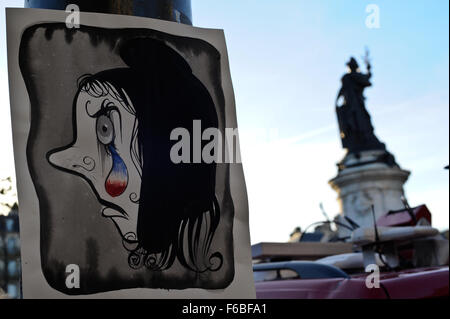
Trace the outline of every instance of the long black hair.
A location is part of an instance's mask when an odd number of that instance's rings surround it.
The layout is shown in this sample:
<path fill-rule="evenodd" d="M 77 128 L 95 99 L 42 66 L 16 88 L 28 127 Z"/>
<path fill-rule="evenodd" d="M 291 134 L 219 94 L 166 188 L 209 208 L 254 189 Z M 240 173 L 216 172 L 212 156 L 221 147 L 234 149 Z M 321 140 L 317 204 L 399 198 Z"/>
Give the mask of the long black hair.
<path fill-rule="evenodd" d="M 133 268 L 146 267 L 153 270 L 164 270 L 170 268 L 177 259 L 184 267 L 196 272 L 215 271 L 222 267 L 223 259 L 221 252 L 211 252 L 213 238 L 220 220 L 220 207 L 215 194 L 216 163 L 184 163 L 176 164 L 171 161 L 170 152 L 174 142 L 170 143 L 170 135 L 173 129 L 180 127 L 188 130 L 193 137 L 193 120 L 201 120 L 202 128 L 218 128 L 218 118 L 214 103 L 206 87 L 194 76 L 188 62 L 173 49 L 161 41 L 148 38 L 139 38 L 127 42 L 121 47 L 120 55 L 128 67 L 107 70 L 96 74 L 82 77 L 79 83 L 79 92 L 83 91 L 95 97 L 112 95 L 119 100 L 126 110 L 136 117 L 130 148 L 131 157 L 142 179 L 140 194 L 131 194 L 130 200 L 139 204 L 137 232 L 137 242 L 129 242 L 124 238 L 124 246 L 129 252 L 128 264 Z M 206 142 L 202 141 L 202 149 Z"/>

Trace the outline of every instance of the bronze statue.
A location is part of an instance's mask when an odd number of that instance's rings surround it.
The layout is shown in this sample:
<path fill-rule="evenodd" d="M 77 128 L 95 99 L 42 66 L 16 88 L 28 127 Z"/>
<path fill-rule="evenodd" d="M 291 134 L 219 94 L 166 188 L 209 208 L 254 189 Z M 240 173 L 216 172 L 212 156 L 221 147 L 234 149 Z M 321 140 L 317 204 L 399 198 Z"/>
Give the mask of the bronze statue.
<path fill-rule="evenodd" d="M 395 160 L 391 154 L 386 151 L 386 146 L 375 135 L 370 116 L 365 106 L 364 89 L 372 85 L 370 81 L 372 75 L 368 52 L 366 52 L 365 61 L 367 69 L 367 74 L 361 72 L 357 61 L 352 57 L 347 64 L 349 68 L 349 72 L 342 77 L 342 86 L 338 94 L 336 101 L 336 109 L 339 125 L 341 138 L 343 147 L 348 150 L 348 154 L 353 154 L 359 157 L 361 152 L 366 151 L 384 151 L 384 153 L 376 162 L 384 162 L 391 166 L 396 165 Z"/>
<path fill-rule="evenodd" d="M 357 61 L 352 57 L 347 64 L 350 71 L 342 77 L 342 87 L 339 92 L 336 102 L 336 108 L 340 130 L 343 147 L 348 149 L 349 153 L 353 153 L 368 150 L 385 150 L 385 145 L 378 140 L 374 133 L 374 129 L 371 123 L 371 118 L 365 106 L 365 98 L 363 95 L 363 90 L 371 85 L 370 79 L 372 75 L 371 70 L 371 66 L 367 56 L 366 61 L 368 74 L 361 73 Z M 343 103 L 340 107 L 338 103 L 343 97 Z"/>

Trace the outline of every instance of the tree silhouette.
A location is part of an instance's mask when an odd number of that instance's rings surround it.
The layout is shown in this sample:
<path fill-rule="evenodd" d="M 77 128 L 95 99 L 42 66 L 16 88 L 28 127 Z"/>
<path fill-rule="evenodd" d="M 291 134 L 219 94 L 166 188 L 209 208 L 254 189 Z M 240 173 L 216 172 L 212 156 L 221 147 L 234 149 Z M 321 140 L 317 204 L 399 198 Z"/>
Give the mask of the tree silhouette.
<path fill-rule="evenodd" d="M 8 178 L 0 179 L 0 206 L 6 207 L 10 210 L 17 210 L 18 208 L 17 195 L 14 189 L 13 190 L 13 185 L 12 178 L 10 177 L 6 177 Z"/>

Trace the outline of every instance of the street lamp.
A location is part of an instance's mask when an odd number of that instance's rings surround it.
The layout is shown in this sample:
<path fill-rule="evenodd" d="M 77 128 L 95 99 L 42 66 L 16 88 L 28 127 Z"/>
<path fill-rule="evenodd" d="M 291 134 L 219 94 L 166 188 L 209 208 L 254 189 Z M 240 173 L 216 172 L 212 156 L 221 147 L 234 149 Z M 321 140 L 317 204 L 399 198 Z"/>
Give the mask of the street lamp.
<path fill-rule="evenodd" d="M 25 8 L 34 8 L 64 10 L 70 4 L 78 5 L 80 11 L 117 14 L 138 16 L 161 19 L 169 21 L 173 21 L 185 24 L 192 25 L 192 21 L 191 0 L 94 0 L 25 0 Z"/>

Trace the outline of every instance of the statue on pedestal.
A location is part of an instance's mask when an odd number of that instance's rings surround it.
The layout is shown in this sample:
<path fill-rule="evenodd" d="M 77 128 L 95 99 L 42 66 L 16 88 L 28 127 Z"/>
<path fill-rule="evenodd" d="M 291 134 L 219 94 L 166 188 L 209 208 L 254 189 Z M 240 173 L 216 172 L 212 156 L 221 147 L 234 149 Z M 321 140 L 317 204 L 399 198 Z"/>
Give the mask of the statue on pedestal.
<path fill-rule="evenodd" d="M 371 70 L 371 65 L 369 60 L 368 53 L 366 53 L 365 61 L 368 73 L 362 73 L 359 68 L 358 62 L 352 57 L 347 64 L 349 68 L 349 72 L 342 77 L 342 86 L 338 94 L 336 101 L 336 109 L 342 143 L 343 147 L 347 149 L 349 154 L 359 157 L 359 154 L 364 151 L 382 151 L 382 155 L 375 161 L 380 162 L 384 162 L 390 166 L 396 165 L 395 160 L 391 154 L 386 151 L 386 146 L 375 135 L 370 115 L 367 110 L 365 104 L 364 89 L 372 85 L 370 81 L 372 75 Z M 344 163 L 339 163 L 340 168 Z"/>
<path fill-rule="evenodd" d="M 345 217 L 349 218 L 361 227 L 373 227 L 372 206 L 377 218 L 384 216 L 388 211 L 403 209 L 402 196 L 405 196 L 403 186 L 410 175 L 409 171 L 401 169 L 394 157 L 387 149 L 385 145 L 376 137 L 369 113 L 365 104 L 364 90 L 372 85 L 370 81 L 372 74 L 368 51 L 364 59 L 367 69 L 367 73 L 362 73 L 356 60 L 352 57 L 348 63 L 349 72 L 342 77 L 342 85 L 336 101 L 336 109 L 343 148 L 347 149 L 347 153 L 338 165 L 338 175 L 329 182 L 332 188 L 337 192 L 342 216 L 337 217 L 337 220 L 347 224 Z M 345 228 L 339 227 L 339 237 L 351 236 Z"/>

